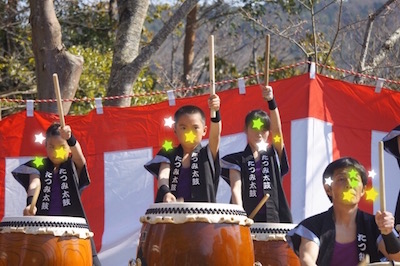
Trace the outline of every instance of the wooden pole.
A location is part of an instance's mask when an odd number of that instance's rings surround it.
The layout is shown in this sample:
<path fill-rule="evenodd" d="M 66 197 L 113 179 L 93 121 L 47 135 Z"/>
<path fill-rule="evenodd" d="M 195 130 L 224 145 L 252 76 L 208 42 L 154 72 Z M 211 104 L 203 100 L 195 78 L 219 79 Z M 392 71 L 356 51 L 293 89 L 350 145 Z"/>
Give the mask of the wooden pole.
<path fill-rule="evenodd" d="M 266 41 L 265 56 L 265 60 L 264 77 L 264 82 L 265 86 L 268 86 L 269 84 L 269 72 L 270 54 L 270 36 L 268 33 L 266 36 Z"/>
<path fill-rule="evenodd" d="M 384 165 L 384 146 L 383 141 L 379 141 L 379 161 L 380 185 L 380 208 L 381 212 L 387 211 L 386 210 L 385 191 L 385 184 Z"/>
<path fill-rule="evenodd" d="M 210 85 L 210 96 L 215 94 L 215 70 L 214 51 L 214 36 L 212 35 L 210 35 L 208 40 L 209 48 L 209 65 Z M 215 118 L 216 114 L 217 113 L 213 110 L 211 110 L 211 118 Z"/>
<path fill-rule="evenodd" d="M 269 198 L 270 196 L 267 192 L 267 195 L 266 193 L 262 199 L 251 213 L 249 216 L 250 219 L 253 219 L 261 208 L 266 202 Z"/>
<path fill-rule="evenodd" d="M 59 83 L 58 76 L 55 72 L 53 75 L 53 80 L 54 86 L 57 102 L 58 111 L 60 122 L 61 127 L 62 129 L 65 125 L 64 113 L 63 109 L 61 96 Z"/>

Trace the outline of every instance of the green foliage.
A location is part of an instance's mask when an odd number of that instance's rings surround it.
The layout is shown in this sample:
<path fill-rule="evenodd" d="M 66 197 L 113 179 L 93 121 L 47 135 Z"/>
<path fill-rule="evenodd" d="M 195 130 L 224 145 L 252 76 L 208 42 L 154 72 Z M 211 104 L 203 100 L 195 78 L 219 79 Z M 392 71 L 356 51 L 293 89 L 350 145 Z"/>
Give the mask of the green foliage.
<path fill-rule="evenodd" d="M 149 67 L 144 67 L 141 71 L 136 81 L 133 86 L 133 94 L 137 96 L 132 97 L 131 105 L 145 105 L 155 103 L 162 101 L 167 99 L 166 94 L 160 93 L 162 94 L 153 94 L 161 91 L 161 89 L 157 90 L 156 85 L 157 76 L 151 72 Z"/>
<path fill-rule="evenodd" d="M 88 49 L 81 46 L 72 46 L 68 51 L 74 54 L 81 55 L 84 59 L 84 66 L 82 74 L 80 78 L 79 87 L 74 98 L 80 99 L 102 97 L 106 96 L 106 92 L 112 64 L 112 59 L 113 53 L 111 47 L 106 53 L 90 47 Z M 146 66 L 141 72 L 137 80 L 134 84 L 132 90 L 133 95 L 146 94 L 155 90 L 155 83 L 156 77 Z M 78 101 L 73 103 L 71 107 L 70 114 L 84 114 L 95 108 L 94 101 L 90 100 L 91 101 Z M 155 103 L 165 99 L 165 95 L 162 94 L 158 95 L 147 95 L 132 97 L 132 105 L 141 105 Z"/>
<path fill-rule="evenodd" d="M 239 77 L 239 74 L 237 68 L 235 64 L 223 58 L 216 56 L 214 58 L 215 76 L 215 80 L 216 82 L 226 80 L 230 80 L 230 79 Z M 204 71 L 202 71 L 208 75 L 209 69 L 209 58 L 208 56 L 203 60 L 205 60 L 204 67 Z M 203 94 L 206 89 L 199 89 L 195 91 L 194 90 L 194 95 Z M 228 84 L 229 87 L 232 88 L 236 87 L 236 83 L 234 83 Z"/>
<path fill-rule="evenodd" d="M 109 1 L 99 1 L 91 5 L 82 3 L 78 4 L 74 1 L 58 1 L 56 4 L 57 15 L 62 29 L 63 39 L 64 44 L 68 47 L 74 45 L 80 45 L 86 47 L 93 47 L 106 53 L 112 47 L 114 43 L 116 26 L 110 18 L 109 16 L 108 9 Z"/>
<path fill-rule="evenodd" d="M 335 66 L 335 63 L 332 56 L 332 52 L 329 56 L 329 58 L 326 58 L 326 57 L 331 45 L 329 41 L 325 39 L 325 34 L 322 32 L 316 32 L 317 42 L 318 51 L 317 49 L 318 57 L 318 62 L 327 62 L 324 64 L 331 66 Z M 308 51 L 308 54 L 314 57 L 314 38 L 312 34 L 310 33 L 306 33 L 304 37 L 300 41 L 299 43 Z"/>
<path fill-rule="evenodd" d="M 265 61 L 265 56 L 257 58 L 257 68 L 255 66 L 254 62 L 251 62 L 249 66 L 245 68 L 241 75 L 243 77 L 249 76 L 257 74 L 256 68 L 259 73 L 264 73 Z M 291 69 L 286 69 L 277 71 L 269 74 L 269 80 L 272 81 L 291 77 L 303 73 L 299 69 L 293 68 L 289 68 Z M 271 57 L 270 60 L 270 67 L 269 65 L 270 70 L 279 69 L 285 65 L 275 57 Z M 246 81 L 246 85 L 252 85 L 260 83 L 264 83 L 264 76 L 259 75 L 259 81 L 255 78 L 249 79 Z"/>
<path fill-rule="evenodd" d="M 0 58 L 0 80 L 2 81 L 0 84 L 0 92 L 8 91 L 13 88 L 22 91 L 35 89 L 36 86 L 33 83 L 35 74 L 34 73 L 34 67 L 35 67 L 33 58 L 27 58 L 26 60 L 22 60 L 14 56 L 8 56 Z"/>
<path fill-rule="evenodd" d="M 80 78 L 79 87 L 76 93 L 75 98 L 81 99 L 86 97 L 88 98 L 103 97 L 105 96 L 112 63 L 112 52 L 111 48 L 104 52 L 90 47 L 86 48 L 81 46 L 73 46 L 69 48 L 69 52 L 77 55 L 81 55 L 84 59 L 83 71 Z M 74 102 L 71 107 L 70 114 L 83 114 L 88 112 L 94 108 L 94 101 L 88 102 Z"/>

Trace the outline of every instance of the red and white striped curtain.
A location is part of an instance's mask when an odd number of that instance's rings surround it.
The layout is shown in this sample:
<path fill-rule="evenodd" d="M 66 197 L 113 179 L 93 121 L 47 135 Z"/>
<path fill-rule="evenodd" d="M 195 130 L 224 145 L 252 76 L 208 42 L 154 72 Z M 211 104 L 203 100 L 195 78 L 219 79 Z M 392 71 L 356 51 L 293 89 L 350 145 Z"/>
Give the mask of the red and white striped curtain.
<path fill-rule="evenodd" d="M 379 173 L 378 156 L 378 141 L 400 122 L 400 93 L 384 89 L 379 93 L 375 93 L 374 88 L 331 79 L 318 75 L 312 80 L 305 74 L 300 76 L 271 83 L 281 116 L 284 141 L 289 156 L 290 172 L 284 178 L 284 188 L 296 223 L 309 216 L 326 210 L 330 205 L 322 184 L 322 173 L 329 162 L 343 156 L 351 156 L 359 160 L 367 169 Z M 142 166 L 156 154 L 166 140 L 172 141 L 174 146 L 178 144 L 171 127 L 165 126 L 165 119 L 172 117 L 179 106 L 190 104 L 200 106 L 208 116 L 207 95 L 194 97 L 176 100 L 176 106 L 169 106 L 168 102 L 145 106 L 126 108 L 105 107 L 103 114 L 97 114 L 95 109 L 85 116 L 66 116 L 66 123 L 70 125 L 85 154 L 92 183 L 83 193 L 83 202 L 103 265 L 127 265 L 129 259 L 136 257 L 136 249 L 141 226 L 139 218 L 154 200 L 155 179 Z M 45 146 L 35 142 L 35 135 L 45 132 L 50 123 L 58 121 L 58 117 L 46 113 L 34 112 L 33 117 L 27 117 L 24 111 L 0 120 L 0 218 L 7 216 L 21 216 L 26 200 L 26 191 L 12 178 L 11 171 L 18 165 L 37 156 L 45 156 Z M 252 109 L 269 109 L 262 98 L 259 86 L 248 86 L 244 95 L 234 89 L 218 93 L 221 99 L 221 113 L 223 125 L 220 156 L 245 149 L 246 138 L 243 132 L 245 115 Z M 393 212 L 400 186 L 400 171 L 394 158 L 385 152 L 386 192 L 387 209 Z M 221 180 L 218 195 L 218 202 L 229 202 L 230 188 Z M 374 202 L 363 199 L 360 206 L 363 210 L 372 213 L 379 208 L 379 195 Z M 379 178 L 377 174 L 374 179 L 370 179 L 367 189 L 373 187 L 379 192 Z"/>

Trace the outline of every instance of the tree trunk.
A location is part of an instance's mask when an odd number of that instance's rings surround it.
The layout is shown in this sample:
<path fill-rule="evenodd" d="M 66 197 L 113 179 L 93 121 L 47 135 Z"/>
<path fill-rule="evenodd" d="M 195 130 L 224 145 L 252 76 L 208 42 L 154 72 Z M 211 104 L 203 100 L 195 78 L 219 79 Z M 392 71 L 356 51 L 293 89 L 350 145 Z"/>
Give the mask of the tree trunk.
<path fill-rule="evenodd" d="M 38 99 L 55 99 L 55 95 L 52 74 L 57 73 L 59 78 L 61 94 L 62 99 L 72 99 L 76 92 L 83 67 L 83 58 L 69 53 L 63 45 L 61 38 L 61 28 L 55 13 L 53 2 L 52 0 L 30 0 L 30 6 L 31 12 L 30 17 L 30 21 L 32 28 L 32 40 L 36 71 Z M 39 105 L 39 110 L 52 113 L 58 112 L 56 103 L 43 103 Z M 64 102 L 63 108 L 65 115 L 70 111 L 71 102 Z"/>
<path fill-rule="evenodd" d="M 138 55 L 138 49 L 140 38 L 140 34 L 149 3 L 148 0 L 122 0 L 118 1 L 120 16 L 120 20 L 118 28 L 116 43 L 107 96 L 126 96 L 131 94 L 133 84 L 136 80 L 143 66 L 149 61 L 151 57 L 158 49 L 182 19 L 186 17 L 191 10 L 198 2 L 198 0 L 186 0 L 166 23 L 163 27 L 154 37 L 150 44 L 143 48 Z M 130 106 L 131 99 L 128 97 L 107 101 L 105 105 L 114 106 Z"/>
<path fill-rule="evenodd" d="M 198 5 L 196 5 L 189 13 L 187 17 L 186 24 L 185 32 L 184 51 L 184 58 L 183 73 L 182 80 L 185 84 L 186 87 L 190 86 L 188 77 L 191 71 L 193 66 L 194 54 L 195 32 L 197 27 L 197 15 Z"/>

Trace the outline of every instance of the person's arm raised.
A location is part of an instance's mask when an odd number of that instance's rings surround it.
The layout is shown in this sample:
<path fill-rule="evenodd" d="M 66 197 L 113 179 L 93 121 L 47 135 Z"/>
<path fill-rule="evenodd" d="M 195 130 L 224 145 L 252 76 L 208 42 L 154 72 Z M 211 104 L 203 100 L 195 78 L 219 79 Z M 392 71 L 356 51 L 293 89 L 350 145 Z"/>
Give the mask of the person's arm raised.
<path fill-rule="evenodd" d="M 220 140 L 221 130 L 222 126 L 220 114 L 220 100 L 218 96 L 219 95 L 213 94 L 215 95 L 211 95 L 208 101 L 209 107 L 210 109 L 215 111 L 216 113 L 216 117 L 211 119 L 209 137 L 209 147 L 214 161 L 217 157 L 217 154 L 219 150 Z"/>
<path fill-rule="evenodd" d="M 67 142 L 70 148 L 72 155 L 72 159 L 75 164 L 77 171 L 78 177 L 86 163 L 86 159 L 85 158 L 81 147 L 79 143 L 75 138 L 72 133 L 70 126 L 66 125 L 64 127 L 60 128 L 60 133 L 61 137 L 65 139 Z"/>
<path fill-rule="evenodd" d="M 273 90 L 271 86 L 265 86 L 261 85 L 263 98 L 267 101 L 269 107 L 270 113 L 271 124 L 270 127 L 270 136 L 272 144 L 278 152 L 279 158 L 281 158 L 283 152 L 284 144 L 281 122 L 279 111 L 275 100 L 273 94 Z"/>

